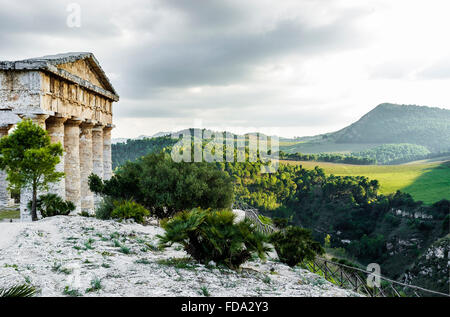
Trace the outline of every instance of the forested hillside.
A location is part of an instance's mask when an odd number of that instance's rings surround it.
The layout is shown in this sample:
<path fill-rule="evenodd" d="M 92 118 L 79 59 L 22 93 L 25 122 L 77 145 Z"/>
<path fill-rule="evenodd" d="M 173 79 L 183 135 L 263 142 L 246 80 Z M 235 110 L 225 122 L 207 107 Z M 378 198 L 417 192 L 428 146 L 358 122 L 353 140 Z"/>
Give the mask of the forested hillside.
<path fill-rule="evenodd" d="M 281 165 L 277 173 L 269 174 L 261 174 L 258 164 L 242 163 L 219 163 L 220 168 L 228 172 L 234 178 L 236 200 L 244 202 L 257 208 L 266 215 L 275 218 L 284 218 L 297 225 L 312 229 L 317 240 L 322 242 L 329 233 L 331 237 L 331 246 L 341 257 L 353 259 L 363 264 L 378 263 L 385 269 L 383 274 L 397 279 L 401 278 L 431 244 L 448 234 L 448 216 L 450 209 L 450 201 L 444 199 L 429 206 L 415 200 L 408 194 L 400 192 L 388 195 L 379 195 L 379 182 L 362 176 L 340 176 L 326 175 L 321 168 L 309 170 L 297 165 Z M 442 284 L 425 277 L 417 283 L 435 289 L 442 289 Z"/>
<path fill-rule="evenodd" d="M 291 153 L 284 153 L 283 151 L 279 151 L 279 156 L 281 160 L 305 161 L 326 162 L 339 163 L 360 165 L 364 165 L 375 164 L 376 162 L 375 158 L 368 156 L 370 155 L 363 156 L 358 153 L 350 155 L 343 154 L 337 153 L 327 153 L 313 154 Z"/>
<path fill-rule="evenodd" d="M 112 161 L 113 169 L 123 164 L 128 161 L 134 161 L 139 158 L 149 153 L 159 152 L 165 148 L 170 147 L 178 141 L 173 139 L 169 136 L 162 136 L 162 137 L 138 139 L 133 140 L 129 139 L 126 143 L 122 143 L 112 144 Z"/>
<path fill-rule="evenodd" d="M 280 138 L 280 150 L 287 154 L 300 155 L 306 160 L 354 164 L 398 164 L 420 159 L 430 158 L 439 155 L 450 153 L 450 110 L 422 106 L 386 104 L 380 105 L 365 115 L 358 121 L 339 131 L 317 136 L 292 139 Z M 129 140 L 125 143 L 113 144 L 113 164 L 114 168 L 128 160 L 132 161 L 146 154 L 174 144 L 175 140 L 167 136 Z M 202 131 L 211 134 L 217 133 L 213 130 L 185 129 L 175 133 L 178 135 L 196 131 L 200 136 Z M 247 136 L 228 133 L 228 137 L 242 138 Z M 315 152 L 316 156 L 306 156 Z M 332 156 L 323 153 L 334 153 Z"/>
<path fill-rule="evenodd" d="M 398 105 L 386 103 L 381 104 L 361 118 L 361 119 L 347 127 L 337 132 L 328 134 L 328 138 L 333 140 L 337 143 L 368 143 L 372 144 L 376 143 L 381 144 L 404 143 L 423 145 L 433 152 L 446 151 L 450 150 L 450 110 L 423 106 L 407 105 Z"/>
<path fill-rule="evenodd" d="M 413 144 L 401 143 L 403 144 L 387 144 L 376 147 L 368 150 L 355 153 L 352 153 L 352 155 L 370 160 L 377 164 L 398 164 L 406 162 L 428 158 L 431 152 L 424 146 Z"/>

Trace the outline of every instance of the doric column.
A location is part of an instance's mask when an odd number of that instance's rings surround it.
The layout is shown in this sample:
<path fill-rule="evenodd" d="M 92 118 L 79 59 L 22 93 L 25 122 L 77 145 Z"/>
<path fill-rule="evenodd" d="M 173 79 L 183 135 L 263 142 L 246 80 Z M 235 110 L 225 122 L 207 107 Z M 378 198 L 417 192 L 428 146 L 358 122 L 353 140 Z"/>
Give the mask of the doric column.
<path fill-rule="evenodd" d="M 95 125 L 92 130 L 92 141 L 93 163 L 93 173 L 97 175 L 101 178 L 103 179 L 103 126 L 101 125 Z"/>
<path fill-rule="evenodd" d="M 112 168 L 111 147 L 111 131 L 113 127 L 111 125 L 107 125 L 107 126 L 103 128 L 103 178 L 104 180 L 108 180 L 111 178 L 112 174 Z"/>
<path fill-rule="evenodd" d="M 32 189 L 28 188 L 22 188 L 20 194 L 20 213 L 22 222 L 27 222 L 32 221 L 31 209 L 29 210 L 27 205 L 32 199 Z M 41 128 L 46 129 L 45 121 L 50 116 L 46 114 L 18 114 L 23 119 L 31 119 L 33 123 L 39 125 Z M 38 192 L 38 198 L 41 193 Z"/>
<path fill-rule="evenodd" d="M 80 125 L 83 121 L 79 120 L 70 119 L 66 121 L 64 128 L 64 148 L 66 152 L 64 162 L 66 178 L 65 179 L 65 192 L 66 200 L 72 201 L 76 207 L 75 213 L 78 214 L 81 210 L 81 203 L 80 158 Z"/>
<path fill-rule="evenodd" d="M 6 171 L 2 170 L 0 170 L 0 206 L 3 207 L 7 207 L 11 206 L 11 197 L 10 193 L 8 189 L 8 181 L 6 180 L 7 176 Z M 12 125 L 7 124 L 7 125 L 0 126 L 0 138 L 7 136 L 10 129 L 11 129 Z"/>
<path fill-rule="evenodd" d="M 65 131 L 64 124 L 68 118 L 62 117 L 58 117 L 52 116 L 46 120 L 46 127 L 52 143 L 60 143 L 64 150 L 64 137 Z M 64 177 L 60 181 L 50 184 L 49 185 L 49 192 L 56 194 L 65 200 L 65 183 L 66 181 Z M 64 160 L 65 152 L 60 161 L 54 169 L 58 172 L 64 172 L 65 168 Z"/>
<path fill-rule="evenodd" d="M 93 212 L 94 206 L 94 200 L 93 193 L 89 190 L 88 179 L 89 175 L 93 172 L 93 160 L 92 131 L 94 124 L 90 122 L 83 122 L 80 127 L 81 131 L 80 136 L 79 146 L 80 156 L 80 164 L 81 186 L 81 211 L 85 211 L 90 213 Z"/>
<path fill-rule="evenodd" d="M 93 164 L 93 173 L 97 175 L 103 180 L 103 125 L 95 125 L 92 130 L 92 142 Z M 97 206 L 101 201 L 101 197 L 98 195 L 94 195 L 94 205 Z"/>

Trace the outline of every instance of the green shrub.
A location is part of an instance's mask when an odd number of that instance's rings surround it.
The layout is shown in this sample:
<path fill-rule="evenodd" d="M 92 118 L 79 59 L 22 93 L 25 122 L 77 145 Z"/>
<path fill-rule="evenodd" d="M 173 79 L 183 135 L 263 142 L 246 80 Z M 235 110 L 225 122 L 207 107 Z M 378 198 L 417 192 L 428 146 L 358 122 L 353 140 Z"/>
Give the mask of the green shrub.
<path fill-rule="evenodd" d="M 111 219 L 111 215 L 112 211 L 116 208 L 115 200 L 110 197 L 105 197 L 96 209 L 95 214 L 96 218 L 103 220 Z"/>
<path fill-rule="evenodd" d="M 243 263 L 250 259 L 254 252 L 263 260 L 270 249 L 263 243 L 267 240 L 264 235 L 256 231 L 256 227 L 247 219 L 238 223 L 234 223 L 236 215 L 230 211 L 213 211 L 198 209 L 193 209 L 195 210 L 182 212 L 178 214 L 172 219 L 164 223 L 163 227 L 166 231 L 164 235 L 159 237 L 161 247 L 166 247 L 176 243 L 181 244 L 189 255 L 201 263 L 206 264 L 213 260 L 215 263 L 225 265 L 233 269 L 237 268 Z"/>
<path fill-rule="evenodd" d="M 292 267 L 306 260 L 313 260 L 317 254 L 323 254 L 324 251 L 320 244 L 311 237 L 311 231 L 295 226 L 290 226 L 285 229 L 274 233 L 270 237 L 270 242 L 273 244 L 276 251 L 281 262 L 285 263 L 291 267 Z"/>
<path fill-rule="evenodd" d="M 39 211 L 43 218 L 61 215 L 68 215 L 75 210 L 75 205 L 70 201 L 66 201 L 59 196 L 55 194 L 49 193 L 50 194 L 40 195 L 36 202 L 36 207 L 38 211 Z M 31 200 L 28 204 L 28 207 L 31 211 Z"/>
<path fill-rule="evenodd" d="M 111 214 L 111 217 L 115 219 L 133 219 L 139 223 L 144 223 L 144 217 L 150 216 L 150 212 L 141 205 L 131 200 L 128 200 L 116 205 Z"/>
<path fill-rule="evenodd" d="M 103 191 L 103 182 L 101 178 L 97 175 L 92 173 L 92 174 L 89 175 L 88 180 L 88 184 L 92 192 L 99 193 Z"/>
<path fill-rule="evenodd" d="M 63 289 L 63 294 L 71 297 L 79 297 L 83 295 L 79 292 L 79 291 L 75 289 L 71 289 L 69 286 L 65 286 L 64 291 Z"/>
<path fill-rule="evenodd" d="M 117 199 L 130 199 L 142 205 L 149 210 L 158 218 L 172 217 L 175 213 L 197 207 L 218 209 L 229 208 L 233 201 L 233 186 L 232 179 L 223 171 L 218 169 L 215 164 L 202 162 L 195 163 L 181 162 L 174 162 L 168 153 L 148 154 L 135 162 L 128 162 L 120 167 L 110 180 L 103 181 L 97 176 L 91 175 L 89 179 L 90 189 L 95 193 Z"/>
<path fill-rule="evenodd" d="M 289 219 L 285 218 L 281 218 L 275 217 L 276 218 L 272 218 L 272 219 L 274 226 L 280 229 L 283 229 L 287 227 L 288 225 Z"/>
<path fill-rule="evenodd" d="M 91 214 L 87 211 L 82 211 L 79 215 L 83 217 L 89 217 L 87 218 L 91 217 Z"/>
<path fill-rule="evenodd" d="M 200 290 L 199 294 L 205 296 L 205 297 L 209 297 L 211 296 L 207 288 L 207 287 L 204 286 L 200 288 Z"/>
<path fill-rule="evenodd" d="M 94 292 L 98 291 L 102 289 L 101 280 L 97 278 L 92 280 L 91 281 L 91 287 L 87 289 L 86 288 L 86 293 Z"/>
<path fill-rule="evenodd" d="M 386 221 L 394 227 L 398 227 L 400 225 L 401 221 L 402 220 L 398 217 L 397 217 L 391 213 L 386 213 L 385 217 L 384 215 L 384 220 Z"/>
<path fill-rule="evenodd" d="M 124 254 L 130 254 L 131 252 L 129 248 L 125 246 L 120 246 L 120 247 L 119 251 Z"/>

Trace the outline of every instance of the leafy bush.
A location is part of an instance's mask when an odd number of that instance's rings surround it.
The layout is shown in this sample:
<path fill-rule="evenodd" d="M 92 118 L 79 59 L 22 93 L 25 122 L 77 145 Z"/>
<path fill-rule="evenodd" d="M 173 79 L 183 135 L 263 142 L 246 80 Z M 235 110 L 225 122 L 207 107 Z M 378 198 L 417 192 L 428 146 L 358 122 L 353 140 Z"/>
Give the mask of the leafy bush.
<path fill-rule="evenodd" d="M 104 220 L 111 219 L 111 215 L 116 206 L 115 201 L 113 198 L 106 196 L 108 197 L 104 197 L 104 198 L 97 208 L 96 207 L 95 214 L 96 218 Z"/>
<path fill-rule="evenodd" d="M 91 217 L 91 214 L 87 211 L 82 211 L 79 215 L 83 217 L 89 217 L 87 218 Z"/>
<path fill-rule="evenodd" d="M 365 234 L 358 240 L 360 241 L 354 240 L 349 244 L 347 249 L 350 254 L 355 256 L 359 259 L 366 261 L 370 261 L 374 259 L 381 262 L 386 254 L 386 240 L 384 236 L 380 234 L 373 235 L 369 236 Z M 411 226 L 414 228 L 414 222 Z"/>
<path fill-rule="evenodd" d="M 200 163 L 174 162 L 168 154 L 160 153 L 158 154 L 150 154 L 133 163 L 129 162 L 119 168 L 111 179 L 103 182 L 99 177 L 93 174 L 89 178 L 89 185 L 92 192 L 117 199 L 131 199 L 142 205 L 159 218 L 171 217 L 177 212 L 197 207 L 218 209 L 229 208 L 233 200 L 233 188 L 232 179 L 225 172 L 215 168 L 216 164 L 200 162 Z"/>
<path fill-rule="evenodd" d="M 289 219 L 285 218 L 274 217 L 276 218 L 272 218 L 272 219 L 274 226 L 280 229 L 283 229 L 287 227 L 288 225 Z"/>
<path fill-rule="evenodd" d="M 176 243 L 180 243 L 188 254 L 201 263 L 206 264 L 212 261 L 218 264 L 223 264 L 233 269 L 237 268 L 243 263 L 250 259 L 254 252 L 263 260 L 270 249 L 263 243 L 267 241 L 264 235 L 256 231 L 256 227 L 247 219 L 238 223 L 234 222 L 236 215 L 230 211 L 213 211 L 197 209 L 188 212 L 187 211 L 179 213 L 172 219 L 163 223 L 163 227 L 166 231 L 164 235 L 159 237 L 161 247 L 166 247 Z"/>
<path fill-rule="evenodd" d="M 86 293 L 94 292 L 98 291 L 102 289 L 101 280 L 97 278 L 92 280 L 91 281 L 91 287 L 86 289 Z"/>
<path fill-rule="evenodd" d="M 295 226 L 290 226 L 285 229 L 274 233 L 270 237 L 270 241 L 274 246 L 280 260 L 282 262 L 292 267 L 306 260 L 313 260 L 317 254 L 323 254 L 324 250 L 318 242 L 313 240 L 311 236 L 311 231 L 306 229 Z"/>
<path fill-rule="evenodd" d="M 131 200 L 128 200 L 121 203 L 116 203 L 116 206 L 111 213 L 111 218 L 118 219 L 133 219 L 139 223 L 144 223 L 144 217 L 150 216 L 150 212 L 141 205 Z"/>
<path fill-rule="evenodd" d="M 384 217 L 384 220 L 390 224 L 394 227 L 398 227 L 400 225 L 401 221 L 402 220 L 398 217 L 397 217 L 391 213 L 386 213 Z"/>
<path fill-rule="evenodd" d="M 43 218 L 61 215 L 69 215 L 76 208 L 74 204 L 70 201 L 66 201 L 56 194 L 48 193 L 50 194 L 40 195 L 36 202 L 36 208 L 41 214 Z M 28 204 L 28 208 L 31 209 L 31 200 Z"/>
<path fill-rule="evenodd" d="M 443 219 L 450 214 L 450 201 L 446 199 L 442 199 L 432 205 L 428 213 L 433 216 L 433 218 L 439 219 Z"/>

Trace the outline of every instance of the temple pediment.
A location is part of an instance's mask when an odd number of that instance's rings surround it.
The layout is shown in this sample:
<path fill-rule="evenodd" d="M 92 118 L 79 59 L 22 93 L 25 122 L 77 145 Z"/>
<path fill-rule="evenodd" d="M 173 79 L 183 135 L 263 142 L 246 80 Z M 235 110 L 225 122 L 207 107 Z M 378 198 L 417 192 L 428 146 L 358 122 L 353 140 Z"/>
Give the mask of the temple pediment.
<path fill-rule="evenodd" d="M 114 101 L 118 101 L 119 97 L 108 78 L 95 57 L 92 53 L 84 52 L 77 52 L 73 53 L 68 53 L 44 56 L 17 61 L 11 61 L 0 62 L 0 70 L 38 70 L 50 73 L 99 94 L 104 96 Z"/>
<path fill-rule="evenodd" d="M 113 92 L 112 86 L 109 85 L 109 84 L 93 66 L 90 65 L 94 64 L 88 59 L 81 59 L 83 60 L 78 60 L 74 62 L 66 63 L 57 65 L 58 68 L 68 71 L 70 73 L 90 82 L 95 85 L 108 91 Z"/>

